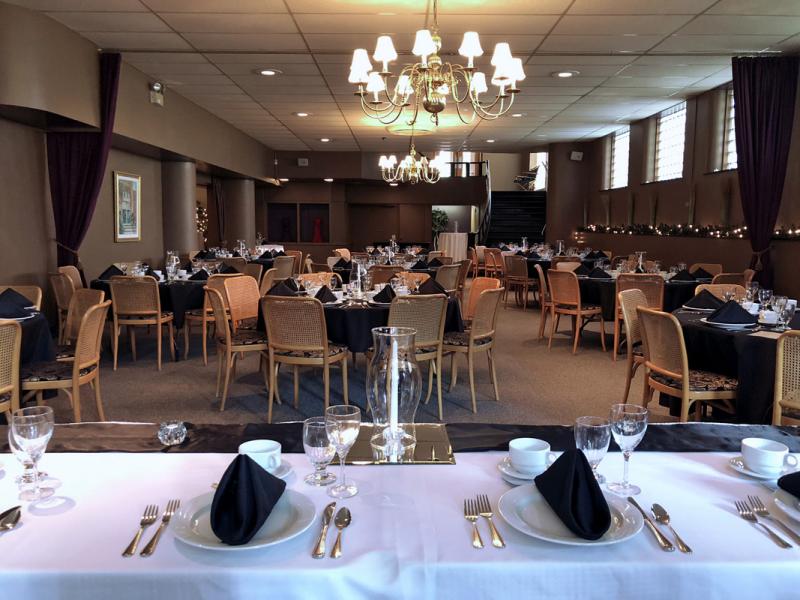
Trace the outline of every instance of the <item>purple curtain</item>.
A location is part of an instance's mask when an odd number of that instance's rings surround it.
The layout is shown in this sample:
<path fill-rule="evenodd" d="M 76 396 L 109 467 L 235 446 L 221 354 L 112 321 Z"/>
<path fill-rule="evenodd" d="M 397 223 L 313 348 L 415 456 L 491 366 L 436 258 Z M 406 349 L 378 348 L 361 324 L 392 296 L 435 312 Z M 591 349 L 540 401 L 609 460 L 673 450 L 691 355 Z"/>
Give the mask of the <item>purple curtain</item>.
<path fill-rule="evenodd" d="M 117 53 L 100 54 L 101 128 L 100 132 L 47 132 L 47 155 L 51 198 L 54 216 L 59 265 L 74 265 L 78 263 L 78 250 L 90 225 L 103 179 L 112 137 L 116 107 L 121 60 L 121 55 Z"/>
<path fill-rule="evenodd" d="M 781 203 L 793 126 L 800 57 L 788 56 L 757 58 L 749 57 L 733 58 L 732 63 L 735 106 L 735 128 L 741 201 L 753 252 L 750 267 L 757 271 L 756 278 L 763 286 L 772 288 L 773 276 L 770 254 L 770 241 L 773 234 Z"/>

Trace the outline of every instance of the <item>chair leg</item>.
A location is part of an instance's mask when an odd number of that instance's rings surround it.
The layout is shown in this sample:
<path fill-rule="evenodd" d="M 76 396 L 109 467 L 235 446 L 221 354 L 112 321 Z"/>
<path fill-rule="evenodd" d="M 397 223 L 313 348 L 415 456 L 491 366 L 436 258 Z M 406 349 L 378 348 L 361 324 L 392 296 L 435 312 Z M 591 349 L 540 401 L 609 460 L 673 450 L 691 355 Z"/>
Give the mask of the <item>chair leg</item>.
<path fill-rule="evenodd" d="M 440 351 L 436 359 L 437 369 L 436 373 L 437 389 L 437 396 L 439 416 L 439 420 L 443 420 L 443 413 L 442 390 L 442 377 L 443 373 L 442 364 L 442 356 Z"/>
<path fill-rule="evenodd" d="M 581 327 L 578 325 L 579 317 L 577 318 L 573 317 L 574 340 L 573 343 L 573 352 L 572 350 L 573 355 L 576 354 L 579 342 L 580 337 Z"/>
<path fill-rule="evenodd" d="M 112 340 L 113 362 L 113 370 L 116 371 L 118 363 L 118 350 L 120 330 L 119 326 L 115 322 L 112 326 L 113 331 L 112 334 Z"/>
<path fill-rule="evenodd" d="M 268 423 L 272 423 L 273 403 L 273 399 L 277 383 L 276 382 L 276 367 L 272 353 L 270 351 L 269 362 L 269 376 L 270 380 L 269 384 L 268 403 Z"/>
<path fill-rule="evenodd" d="M 470 389 L 472 408 L 473 413 L 477 413 L 477 408 L 475 392 L 474 383 L 474 361 L 472 352 L 468 352 L 467 356 L 468 362 L 468 370 Z"/>
<path fill-rule="evenodd" d="M 268 371 L 269 367 L 269 363 L 268 356 L 261 352 L 259 362 L 259 368 L 264 378 L 265 387 L 265 391 L 269 391 L 269 373 Z"/>
<path fill-rule="evenodd" d="M 157 367 L 160 372 L 162 368 L 162 329 L 160 325 L 157 328 L 156 336 L 157 338 Z"/>
<path fill-rule="evenodd" d="M 601 312 L 600 315 L 600 326 L 601 324 L 600 330 L 601 344 L 603 352 L 607 352 L 605 337 L 606 339 L 605 322 Z"/>
<path fill-rule="evenodd" d="M 549 312 L 543 302 L 541 302 L 540 321 L 538 337 L 538 341 L 544 338 L 544 332 L 547 319 L 547 316 Z"/>
<path fill-rule="evenodd" d="M 632 355 L 628 357 L 626 368 L 626 378 L 625 391 L 623 399 L 623 403 L 627 403 L 628 399 L 633 376 L 634 372 L 633 361 Z"/>
<path fill-rule="evenodd" d="M 548 342 L 548 349 L 551 349 L 552 341 L 555 330 L 557 326 L 557 321 L 555 313 L 554 307 L 551 307 L 550 316 L 550 330 Z"/>
<path fill-rule="evenodd" d="M 324 408 L 326 412 L 330 404 L 330 375 L 329 364 L 325 363 L 323 367 L 324 398 Z"/>
<path fill-rule="evenodd" d="M 225 360 L 225 376 L 223 390 L 220 407 L 220 412 L 224 411 L 226 401 L 231 377 L 231 372 L 236 362 L 236 354 L 226 349 Z"/>
<path fill-rule="evenodd" d="M 492 382 L 494 388 L 495 398 L 496 402 L 499 402 L 499 397 L 498 384 L 495 369 L 495 365 L 494 361 L 493 350 L 489 349 L 487 352 L 489 359 L 490 374 Z"/>
<path fill-rule="evenodd" d="M 297 409 L 299 408 L 299 366 L 294 364 L 293 370 L 294 408 Z"/>
<path fill-rule="evenodd" d="M 174 327 L 173 322 L 169 322 L 168 325 L 169 341 L 171 358 L 173 362 L 176 362 L 176 350 L 174 334 L 175 330 Z"/>
<path fill-rule="evenodd" d="M 457 368 L 456 357 L 457 353 L 453 352 L 451 355 L 451 362 L 450 366 L 451 370 L 451 375 L 450 384 L 448 390 L 449 392 L 453 390 L 456 384 L 457 378 Z"/>
<path fill-rule="evenodd" d="M 431 396 L 432 391 L 433 379 L 433 360 L 428 361 L 428 387 L 426 396 L 425 400 L 425 404 L 428 404 Z"/>
<path fill-rule="evenodd" d="M 349 405 L 349 399 L 348 376 L 348 363 L 346 354 L 342 361 L 342 374 L 343 396 L 344 405 Z"/>
<path fill-rule="evenodd" d="M 79 424 L 81 421 L 80 393 L 80 386 L 77 381 L 73 381 L 72 395 L 74 422 Z"/>
<path fill-rule="evenodd" d="M 43 391 L 39 390 L 37 390 L 35 394 L 36 404 L 38 406 L 44 406 L 43 393 Z"/>
<path fill-rule="evenodd" d="M 614 325 L 613 353 L 612 359 L 615 363 L 617 360 L 617 356 L 619 348 L 620 326 L 620 322 L 617 316 L 615 314 Z"/>
<path fill-rule="evenodd" d="M 103 405 L 101 396 L 100 387 L 100 376 L 99 371 L 94 381 L 94 393 L 96 406 L 100 421 L 106 421 L 105 417 Z"/>
<path fill-rule="evenodd" d="M 219 397 L 222 378 L 223 360 L 223 354 L 220 347 L 218 345 L 217 350 L 218 365 L 217 372 L 217 385 L 215 397 Z"/>
<path fill-rule="evenodd" d="M 203 320 L 201 328 L 201 338 L 202 350 L 203 362 L 206 367 L 208 365 L 207 346 L 208 325 L 207 321 Z"/>
<path fill-rule="evenodd" d="M 186 320 L 184 324 L 183 330 L 184 344 L 184 348 L 183 357 L 186 361 L 188 357 L 189 346 L 189 342 L 191 330 L 191 320 Z"/>

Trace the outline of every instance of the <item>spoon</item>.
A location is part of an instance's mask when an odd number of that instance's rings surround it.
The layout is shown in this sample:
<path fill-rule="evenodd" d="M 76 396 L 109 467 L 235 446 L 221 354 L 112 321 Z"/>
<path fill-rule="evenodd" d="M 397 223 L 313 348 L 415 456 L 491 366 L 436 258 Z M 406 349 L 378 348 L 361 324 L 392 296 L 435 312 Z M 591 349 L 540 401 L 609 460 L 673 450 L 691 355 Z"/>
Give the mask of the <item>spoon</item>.
<path fill-rule="evenodd" d="M 21 506 L 16 506 L 6 510 L 0 514 L 0 531 L 7 531 L 13 529 L 18 523 L 21 517 Z"/>
<path fill-rule="evenodd" d="M 692 553 L 692 549 L 685 543 L 670 524 L 670 517 L 667 511 L 660 504 L 654 503 L 651 508 L 654 518 L 660 523 L 667 526 L 674 536 L 676 541 L 677 546 L 680 551 L 686 553 Z"/>
<path fill-rule="evenodd" d="M 335 559 L 340 557 L 342 553 L 341 550 L 341 542 L 342 532 L 351 522 L 351 513 L 346 507 L 342 507 L 337 513 L 335 518 L 334 523 L 338 530 L 337 536 L 330 557 Z"/>

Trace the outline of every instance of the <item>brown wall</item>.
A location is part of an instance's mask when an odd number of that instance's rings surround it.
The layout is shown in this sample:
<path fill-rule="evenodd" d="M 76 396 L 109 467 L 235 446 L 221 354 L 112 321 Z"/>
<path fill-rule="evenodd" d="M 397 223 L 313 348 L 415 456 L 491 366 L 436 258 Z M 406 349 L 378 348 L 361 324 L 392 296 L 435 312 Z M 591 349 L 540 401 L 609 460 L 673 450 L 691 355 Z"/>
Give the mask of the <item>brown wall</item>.
<path fill-rule="evenodd" d="M 587 175 L 590 143 L 556 143 L 549 146 L 548 183 L 546 212 L 547 220 L 546 239 L 551 242 L 569 239 L 576 226 L 582 222 L 583 207 L 590 190 Z M 584 152 L 583 162 L 574 161 L 569 158 L 572 151 Z"/>

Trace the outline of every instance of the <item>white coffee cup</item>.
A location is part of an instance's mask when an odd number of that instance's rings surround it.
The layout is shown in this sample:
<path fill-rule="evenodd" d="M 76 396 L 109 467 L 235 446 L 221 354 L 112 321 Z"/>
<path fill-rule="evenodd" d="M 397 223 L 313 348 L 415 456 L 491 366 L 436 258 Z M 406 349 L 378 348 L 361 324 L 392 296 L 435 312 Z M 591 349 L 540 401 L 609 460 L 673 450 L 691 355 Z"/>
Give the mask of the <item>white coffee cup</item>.
<path fill-rule="evenodd" d="M 268 472 L 273 472 L 281 465 L 281 443 L 271 440 L 251 440 L 240 445 L 238 449 L 238 453 L 247 455 Z"/>
<path fill-rule="evenodd" d="M 753 472 L 765 475 L 779 475 L 786 466 L 795 467 L 799 464 L 797 457 L 789 453 L 789 448 L 784 444 L 772 440 L 760 438 L 744 438 L 741 444 L 742 459 L 746 467 Z"/>
<path fill-rule="evenodd" d="M 509 454 L 512 467 L 520 473 L 528 475 L 541 473 L 554 461 L 556 457 L 550 450 L 550 445 L 546 442 L 542 440 L 533 438 L 514 438 L 509 443 Z"/>

